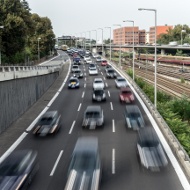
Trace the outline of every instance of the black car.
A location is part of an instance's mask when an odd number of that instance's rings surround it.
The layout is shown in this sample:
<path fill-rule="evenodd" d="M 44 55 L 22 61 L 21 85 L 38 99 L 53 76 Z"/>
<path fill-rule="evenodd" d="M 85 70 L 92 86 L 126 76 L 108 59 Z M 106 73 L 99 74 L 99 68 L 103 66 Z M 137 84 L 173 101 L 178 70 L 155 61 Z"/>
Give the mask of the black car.
<path fill-rule="evenodd" d="M 106 68 L 106 77 L 109 78 L 116 78 L 117 76 L 117 75 L 116 71 L 112 68 L 108 68 L 107 70 Z"/>
<path fill-rule="evenodd" d="M 96 137 L 80 137 L 77 141 L 73 152 L 70 164 L 68 171 L 68 177 L 66 185 L 64 189 L 67 190 L 75 189 L 98 190 L 101 179 L 101 162 L 99 153 L 98 140 Z"/>
<path fill-rule="evenodd" d="M 157 172 L 164 168 L 164 167 L 168 165 L 168 163 L 166 155 L 158 137 L 153 127 L 145 127 L 138 130 L 138 133 L 137 152 L 138 153 L 140 164 L 141 162 L 142 167 L 147 169 L 151 171 Z"/>
<path fill-rule="evenodd" d="M 92 101 L 97 101 L 98 102 L 102 101 L 106 101 L 106 94 L 104 90 L 105 89 L 99 88 L 95 88 L 93 91 L 92 97 Z"/>
<path fill-rule="evenodd" d="M 32 182 L 32 180 L 39 168 L 39 166 L 37 156 L 37 152 L 33 150 L 17 150 L 10 154 L 0 165 L 0 189 L 3 190 L 16 190 L 27 189 L 28 185 Z"/>
<path fill-rule="evenodd" d="M 61 125 L 60 122 L 61 115 L 57 112 L 59 111 L 47 111 L 39 120 L 34 128 L 33 133 L 33 134 L 41 136 L 45 136 L 49 134 L 53 134 L 57 132 L 58 132 L 58 129 L 59 131 Z"/>

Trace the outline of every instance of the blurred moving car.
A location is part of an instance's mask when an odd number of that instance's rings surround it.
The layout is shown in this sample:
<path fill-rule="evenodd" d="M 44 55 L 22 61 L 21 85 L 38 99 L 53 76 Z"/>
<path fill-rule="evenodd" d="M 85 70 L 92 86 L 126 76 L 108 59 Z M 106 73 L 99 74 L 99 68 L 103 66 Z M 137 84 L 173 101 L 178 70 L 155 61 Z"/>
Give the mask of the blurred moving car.
<path fill-rule="evenodd" d="M 121 103 L 133 103 L 135 99 L 134 95 L 132 91 L 129 87 L 122 87 L 120 90 L 119 98 Z"/>
<path fill-rule="evenodd" d="M 40 136 L 45 136 L 49 134 L 52 134 L 58 132 L 58 129 L 59 131 L 61 125 L 60 122 L 61 115 L 57 112 L 59 111 L 47 111 L 47 112 L 42 115 L 42 116 L 38 121 L 34 128 L 33 133 L 34 134 Z"/>
<path fill-rule="evenodd" d="M 107 69 L 112 68 L 112 66 L 108 64 L 108 65 L 105 66 L 105 71 L 106 73 Z"/>
<path fill-rule="evenodd" d="M 96 62 L 101 62 L 102 59 L 101 56 L 97 56 L 96 58 Z"/>
<path fill-rule="evenodd" d="M 105 85 L 102 78 L 95 78 L 93 82 L 93 89 L 99 89 L 97 88 L 101 89 L 104 89 L 105 87 Z"/>
<path fill-rule="evenodd" d="M 101 66 L 105 66 L 109 64 L 108 63 L 107 60 L 101 60 Z"/>
<path fill-rule="evenodd" d="M 10 154 L 0 165 L 0 189 L 3 190 L 16 190 L 27 189 L 28 187 L 31 183 L 33 179 L 39 168 L 39 165 L 37 157 L 37 151 L 31 150 L 17 150 Z"/>
<path fill-rule="evenodd" d="M 70 164 L 68 171 L 68 177 L 67 182 L 65 188 L 65 190 L 98 190 L 101 178 L 101 163 L 98 144 L 98 139 L 95 137 L 80 137 L 77 141 L 73 152 Z"/>
<path fill-rule="evenodd" d="M 106 71 L 106 77 L 109 78 L 116 78 L 117 76 L 117 75 L 116 71 L 112 68 L 108 68 Z"/>
<path fill-rule="evenodd" d="M 71 69 L 71 71 L 72 73 L 79 69 L 79 66 L 77 65 L 73 65 Z"/>
<path fill-rule="evenodd" d="M 89 67 L 89 75 L 98 75 L 98 69 L 95 67 Z"/>
<path fill-rule="evenodd" d="M 82 125 L 82 127 L 86 128 L 88 127 L 90 129 L 95 129 L 97 127 L 103 126 L 104 124 L 104 114 L 102 108 L 99 106 L 88 106 L 85 111 L 84 114 Z"/>
<path fill-rule="evenodd" d="M 104 90 L 105 89 L 99 88 L 95 88 L 92 95 L 92 101 L 97 101 L 98 102 L 102 101 L 106 101 L 106 94 Z"/>
<path fill-rule="evenodd" d="M 141 128 L 145 127 L 145 123 L 143 117 L 139 108 L 137 105 L 127 105 L 125 108 L 124 114 L 125 118 L 126 124 L 127 127 L 132 129 L 135 130 L 139 130 Z"/>
<path fill-rule="evenodd" d="M 89 57 L 84 60 L 86 64 L 88 64 L 92 63 L 92 59 Z"/>
<path fill-rule="evenodd" d="M 168 163 L 166 155 L 164 151 L 157 135 L 153 127 L 145 127 L 145 128 L 141 128 L 138 132 L 138 133 L 137 152 L 140 160 L 141 165 L 145 168 L 151 171 L 158 171 L 168 165 Z"/>
<path fill-rule="evenodd" d="M 120 76 L 119 76 L 115 79 L 115 83 L 117 88 L 126 87 L 128 86 L 127 80 L 124 78 Z"/>
<path fill-rule="evenodd" d="M 80 87 L 79 79 L 76 77 L 72 77 L 69 79 L 68 86 L 69 89 L 78 88 Z"/>
<path fill-rule="evenodd" d="M 73 62 L 79 65 L 81 64 L 81 60 L 80 57 L 76 56 L 78 57 L 74 57 L 73 60 Z"/>
<path fill-rule="evenodd" d="M 73 73 L 73 77 L 82 78 L 83 78 L 83 71 L 82 73 L 81 69 L 77 69 L 79 70 L 75 70 Z"/>

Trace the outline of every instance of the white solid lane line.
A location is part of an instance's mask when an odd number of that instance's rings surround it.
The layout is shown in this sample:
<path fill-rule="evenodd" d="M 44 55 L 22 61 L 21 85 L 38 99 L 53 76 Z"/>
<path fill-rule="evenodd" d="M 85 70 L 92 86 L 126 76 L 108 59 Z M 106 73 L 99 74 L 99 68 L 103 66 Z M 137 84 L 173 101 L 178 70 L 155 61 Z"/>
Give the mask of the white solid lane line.
<path fill-rule="evenodd" d="M 57 159 L 52 170 L 50 174 L 50 176 L 54 176 L 53 175 L 57 167 L 59 160 L 60 160 L 63 153 L 63 150 L 61 150 Z"/>
<path fill-rule="evenodd" d="M 85 92 L 82 93 L 82 98 L 84 98 Z"/>
<path fill-rule="evenodd" d="M 112 174 L 115 174 L 115 149 L 112 149 Z"/>
<path fill-rule="evenodd" d="M 108 90 L 108 95 L 110 98 L 110 92 Z"/>
<path fill-rule="evenodd" d="M 115 122 L 116 121 L 112 120 L 112 131 L 114 134 L 115 130 Z"/>
<path fill-rule="evenodd" d="M 80 111 L 81 105 L 83 104 L 80 103 L 77 111 Z"/>
<path fill-rule="evenodd" d="M 111 110 L 113 110 L 113 105 L 111 101 L 110 104 Z"/>
<path fill-rule="evenodd" d="M 69 134 L 71 134 L 74 127 L 76 121 L 73 121 L 72 125 L 70 129 Z"/>

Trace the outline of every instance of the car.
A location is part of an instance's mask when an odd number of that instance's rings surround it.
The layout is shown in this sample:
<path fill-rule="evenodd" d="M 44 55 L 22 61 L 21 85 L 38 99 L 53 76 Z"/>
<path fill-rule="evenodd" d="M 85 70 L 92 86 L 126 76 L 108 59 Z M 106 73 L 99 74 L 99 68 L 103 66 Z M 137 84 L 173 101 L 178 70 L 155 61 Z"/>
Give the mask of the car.
<path fill-rule="evenodd" d="M 68 175 L 67 180 L 64 190 L 79 189 L 98 190 L 101 179 L 101 174 L 102 172 L 100 155 L 97 137 L 93 137 L 89 136 L 90 137 L 79 137 L 76 143 L 72 154 L 71 161 L 69 167 L 67 177 Z"/>
<path fill-rule="evenodd" d="M 87 58 L 88 59 L 91 57 L 89 55 L 85 55 L 84 57 L 84 61 L 85 63 Z"/>
<path fill-rule="evenodd" d="M 90 57 L 85 59 L 86 64 L 88 64 L 92 63 L 92 61 Z"/>
<path fill-rule="evenodd" d="M 112 66 L 108 64 L 108 65 L 105 66 L 105 71 L 106 73 L 107 69 L 112 68 Z"/>
<path fill-rule="evenodd" d="M 57 110 L 53 110 L 55 111 L 48 111 L 41 116 L 41 117 L 36 124 L 33 130 L 33 134 L 40 136 L 46 136 L 50 134 L 54 134 L 58 132 L 61 126 L 61 122 L 60 117 L 61 119 L 61 114 L 59 114 Z"/>
<path fill-rule="evenodd" d="M 96 127 L 100 127 L 104 125 L 104 114 L 102 108 L 99 106 L 87 106 L 87 107 L 84 113 L 82 125 L 83 128 L 95 129 Z"/>
<path fill-rule="evenodd" d="M 102 59 L 101 56 L 97 56 L 96 58 L 96 62 L 101 62 Z"/>
<path fill-rule="evenodd" d="M 128 86 L 128 83 L 126 79 L 122 77 L 118 76 L 115 80 L 115 83 L 117 88 L 126 87 Z"/>
<path fill-rule="evenodd" d="M 78 67 L 80 66 L 73 64 L 75 65 L 72 65 L 71 71 L 72 73 L 80 68 Z"/>
<path fill-rule="evenodd" d="M 95 67 L 90 67 L 89 70 L 89 75 L 98 75 L 98 69 Z"/>
<path fill-rule="evenodd" d="M 112 68 L 108 68 L 106 71 L 106 77 L 109 78 L 116 78 L 117 76 L 117 75 L 116 71 Z"/>
<path fill-rule="evenodd" d="M 75 63 L 79 65 L 81 64 L 81 60 L 80 57 L 76 56 L 78 57 L 74 57 L 73 59 L 73 63 Z"/>
<path fill-rule="evenodd" d="M 78 69 L 73 72 L 73 77 L 82 78 L 83 78 L 83 71 L 82 73 L 81 69 Z"/>
<path fill-rule="evenodd" d="M 79 79 L 76 77 L 72 77 L 69 79 L 68 86 L 69 89 L 79 88 L 80 86 Z"/>
<path fill-rule="evenodd" d="M 143 169 L 145 168 L 146 169 L 154 172 L 158 172 L 159 171 L 168 165 L 168 161 L 166 155 L 158 137 L 153 127 L 145 127 L 138 130 L 137 153 L 139 160 L 140 163 Z"/>
<path fill-rule="evenodd" d="M 145 127 L 145 123 L 143 117 L 139 108 L 137 105 L 127 105 L 125 108 L 124 114 L 126 125 L 129 128 L 135 130 L 139 130 L 141 128 Z"/>
<path fill-rule="evenodd" d="M 105 66 L 109 64 L 108 63 L 107 60 L 101 60 L 101 66 Z"/>
<path fill-rule="evenodd" d="M 3 190 L 16 190 L 27 189 L 32 182 L 33 179 L 39 169 L 38 156 L 38 155 L 37 151 L 29 149 L 23 149 L 21 150 L 17 150 L 13 152 L 7 157 L 4 159 L 0 165 L 0 189 Z"/>
<path fill-rule="evenodd" d="M 99 88 L 100 89 L 104 89 L 105 87 L 105 85 L 102 78 L 95 78 L 93 82 L 93 89 L 95 89 Z"/>
<path fill-rule="evenodd" d="M 132 103 L 136 100 L 135 99 L 134 95 L 132 91 L 129 87 L 123 87 L 120 89 L 119 98 L 121 103 Z"/>
<path fill-rule="evenodd" d="M 96 57 L 100 56 L 99 55 L 95 53 L 93 53 L 92 56 L 95 60 L 96 58 Z"/>
<path fill-rule="evenodd" d="M 106 101 L 106 94 L 104 90 L 105 89 L 99 88 L 95 88 L 93 91 L 92 97 L 92 101 L 97 101 L 98 102 L 102 101 Z"/>

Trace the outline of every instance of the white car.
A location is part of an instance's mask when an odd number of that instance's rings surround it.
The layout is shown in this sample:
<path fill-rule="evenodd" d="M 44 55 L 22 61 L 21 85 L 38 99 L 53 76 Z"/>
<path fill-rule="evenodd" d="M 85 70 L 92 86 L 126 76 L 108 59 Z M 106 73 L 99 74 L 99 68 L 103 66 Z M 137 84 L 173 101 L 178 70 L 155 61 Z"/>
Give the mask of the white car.
<path fill-rule="evenodd" d="M 115 83 L 117 88 L 126 87 L 128 86 L 127 80 L 124 78 L 119 76 L 115 79 Z"/>
<path fill-rule="evenodd" d="M 85 61 L 87 64 L 93 63 L 92 62 L 91 58 L 86 58 Z"/>
<path fill-rule="evenodd" d="M 90 67 L 89 70 L 89 75 L 98 75 L 98 71 L 96 67 Z"/>
<path fill-rule="evenodd" d="M 101 89 L 104 89 L 105 87 L 105 85 L 102 78 L 95 78 L 93 82 L 93 89 L 99 89 L 97 88 Z"/>
<path fill-rule="evenodd" d="M 73 65 L 71 69 L 71 71 L 72 73 L 76 71 L 77 70 L 79 70 L 79 66 L 77 65 Z"/>
<path fill-rule="evenodd" d="M 96 62 L 101 62 L 102 60 L 103 59 L 99 56 L 97 57 L 96 58 Z"/>

